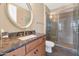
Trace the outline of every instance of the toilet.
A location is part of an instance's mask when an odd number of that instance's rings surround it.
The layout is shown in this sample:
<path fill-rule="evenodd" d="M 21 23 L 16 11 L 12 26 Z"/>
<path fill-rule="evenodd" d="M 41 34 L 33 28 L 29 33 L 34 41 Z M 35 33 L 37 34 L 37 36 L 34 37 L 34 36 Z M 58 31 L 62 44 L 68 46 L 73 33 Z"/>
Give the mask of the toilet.
<path fill-rule="evenodd" d="M 46 40 L 45 44 L 46 42 L 46 52 L 48 53 L 52 53 L 52 49 L 55 45 L 55 43 L 50 41 Z"/>

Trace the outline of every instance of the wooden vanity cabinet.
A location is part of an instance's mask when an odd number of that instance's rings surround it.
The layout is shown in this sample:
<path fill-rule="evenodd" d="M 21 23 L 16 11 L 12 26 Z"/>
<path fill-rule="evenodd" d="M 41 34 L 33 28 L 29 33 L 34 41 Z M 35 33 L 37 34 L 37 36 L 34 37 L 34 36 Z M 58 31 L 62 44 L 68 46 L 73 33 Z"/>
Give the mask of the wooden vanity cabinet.
<path fill-rule="evenodd" d="M 40 45 L 25 55 L 28 56 L 44 56 L 45 55 L 45 51 L 44 44 L 42 44 Z"/>
<path fill-rule="evenodd" d="M 13 51 L 6 54 L 4 55 L 7 56 L 24 56 L 25 54 L 25 46 L 22 47 L 17 49 Z"/>
<path fill-rule="evenodd" d="M 45 54 L 45 38 L 43 37 L 41 38 L 40 38 L 37 40 L 33 42 L 26 45 L 26 55 L 29 56 L 44 56 Z"/>
<path fill-rule="evenodd" d="M 7 56 L 26 56 L 24 55 L 29 56 L 44 56 L 45 54 L 45 37 L 40 37 L 42 38 L 39 38 L 31 42 L 30 42 L 24 46 L 13 51 L 6 54 L 4 55 Z"/>

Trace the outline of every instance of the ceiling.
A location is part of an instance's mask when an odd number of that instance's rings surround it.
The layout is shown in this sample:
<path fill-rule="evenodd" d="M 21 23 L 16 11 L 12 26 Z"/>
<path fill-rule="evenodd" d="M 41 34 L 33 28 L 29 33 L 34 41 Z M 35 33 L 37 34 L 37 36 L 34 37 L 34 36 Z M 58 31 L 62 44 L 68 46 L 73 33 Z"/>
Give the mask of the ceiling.
<path fill-rule="evenodd" d="M 45 3 L 45 4 L 49 9 L 51 11 L 57 8 L 70 4 L 71 3 Z M 23 8 L 28 10 L 28 9 L 27 5 L 29 6 L 29 4 L 27 4 L 26 6 L 26 3 L 15 3 L 15 5 L 17 5 Z M 31 7 L 29 7 L 29 8 L 30 8 Z"/>
<path fill-rule="evenodd" d="M 45 3 L 45 4 L 49 9 L 51 11 L 54 9 L 61 7 L 65 5 L 71 4 L 69 3 Z"/>

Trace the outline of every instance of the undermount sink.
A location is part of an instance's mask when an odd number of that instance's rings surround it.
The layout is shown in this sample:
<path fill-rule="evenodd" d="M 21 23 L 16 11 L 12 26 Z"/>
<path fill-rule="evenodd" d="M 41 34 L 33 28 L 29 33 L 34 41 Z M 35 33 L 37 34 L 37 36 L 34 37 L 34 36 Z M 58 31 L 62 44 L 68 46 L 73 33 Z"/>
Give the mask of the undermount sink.
<path fill-rule="evenodd" d="M 37 37 L 38 36 L 31 34 L 33 35 L 30 35 L 18 38 L 18 39 L 22 40 L 26 40 Z"/>

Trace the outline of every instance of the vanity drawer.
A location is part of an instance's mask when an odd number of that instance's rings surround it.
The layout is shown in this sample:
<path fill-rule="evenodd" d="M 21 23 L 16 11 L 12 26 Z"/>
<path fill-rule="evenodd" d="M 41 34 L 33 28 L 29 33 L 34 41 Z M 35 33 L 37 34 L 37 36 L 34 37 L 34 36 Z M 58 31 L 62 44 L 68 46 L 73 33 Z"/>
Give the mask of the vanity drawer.
<path fill-rule="evenodd" d="M 37 47 L 27 54 L 27 56 L 44 56 L 45 54 L 45 44 L 43 43 L 41 44 Z"/>
<path fill-rule="evenodd" d="M 38 52 L 38 48 L 35 48 L 35 49 L 31 51 L 27 54 L 25 55 L 28 56 L 39 56 Z"/>
<path fill-rule="evenodd" d="M 6 54 L 5 56 L 24 56 L 25 54 L 25 46 L 20 48 L 19 48 L 11 52 Z"/>
<path fill-rule="evenodd" d="M 38 44 L 40 44 L 45 40 L 43 38 L 39 38 L 39 39 L 32 42 L 26 45 L 26 52 L 28 53 L 29 52 L 38 46 L 40 45 Z"/>

